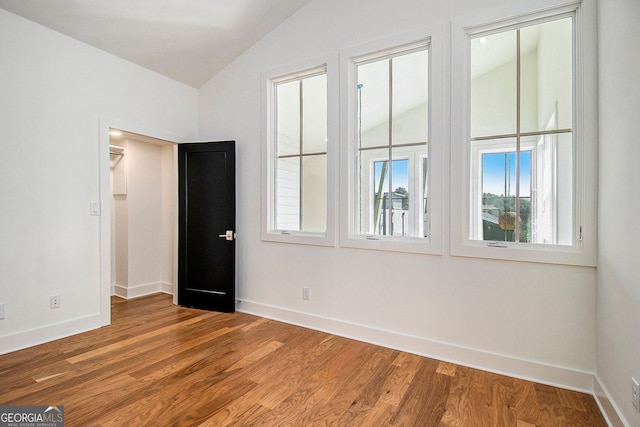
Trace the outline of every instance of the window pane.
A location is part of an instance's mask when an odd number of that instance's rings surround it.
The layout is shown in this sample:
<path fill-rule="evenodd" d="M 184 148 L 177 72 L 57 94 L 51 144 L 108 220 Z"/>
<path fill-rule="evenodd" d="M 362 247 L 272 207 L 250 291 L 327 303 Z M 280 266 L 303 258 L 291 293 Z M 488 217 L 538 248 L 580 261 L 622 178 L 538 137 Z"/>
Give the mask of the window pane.
<path fill-rule="evenodd" d="M 535 140 L 535 159 L 532 165 L 533 184 L 532 189 L 532 212 L 531 243 L 569 245 L 573 244 L 573 219 L 574 215 L 573 200 L 573 140 L 571 132 L 557 135 L 552 134 L 531 138 Z"/>
<path fill-rule="evenodd" d="M 390 217 L 391 230 L 389 230 L 391 235 L 402 236 L 406 236 L 410 234 L 410 206 L 409 181 L 409 162 L 406 158 L 401 160 L 394 160 L 391 164 L 392 168 L 391 173 L 391 208 L 388 213 Z"/>
<path fill-rule="evenodd" d="M 387 231 L 389 227 L 388 222 L 388 215 L 386 215 L 386 208 L 388 204 L 388 199 L 389 163 L 386 159 L 385 161 L 378 161 L 373 164 L 374 181 L 371 199 L 373 201 L 373 205 L 369 211 L 373 213 L 370 230 L 369 233 L 374 234 L 388 235 Z"/>
<path fill-rule="evenodd" d="M 373 167 L 374 174 L 373 199 L 373 225 L 372 234 L 401 236 L 409 236 L 410 220 L 409 214 L 410 202 L 408 188 L 409 172 L 407 159 L 393 160 L 390 164 L 387 160 L 374 162 Z"/>
<path fill-rule="evenodd" d="M 557 226 L 557 243 L 563 245 L 570 245 L 574 243 L 573 233 L 574 227 L 574 182 L 573 178 L 574 174 L 573 167 L 574 160 L 573 139 L 573 133 L 557 134 L 556 162 L 556 176 Z"/>
<path fill-rule="evenodd" d="M 421 189 L 422 193 L 421 208 L 421 222 L 422 230 L 420 234 L 423 237 L 427 238 L 429 233 L 428 214 L 428 180 L 429 176 L 428 171 L 428 158 L 424 157 L 422 160 Z"/>
<path fill-rule="evenodd" d="M 309 232 L 326 232 L 326 209 L 327 187 L 327 155 L 319 155 L 317 156 L 307 156 L 303 157 L 302 183 L 302 230 Z"/>
<path fill-rule="evenodd" d="M 389 151 L 386 147 L 382 149 L 372 149 L 358 152 L 358 166 L 355 177 L 356 191 L 356 195 L 354 215 L 354 229 L 357 234 L 373 234 L 374 226 L 374 208 L 377 203 L 374 196 L 378 191 L 380 184 L 381 162 L 385 161 L 389 155 Z M 375 163 L 380 163 L 378 171 L 375 170 Z M 386 171 L 383 183 L 388 182 Z"/>
<path fill-rule="evenodd" d="M 276 144 L 278 156 L 295 154 L 299 154 L 300 150 L 300 88 L 300 81 L 291 81 L 293 82 L 278 84 L 276 87 L 276 100 L 277 105 L 276 110 L 277 136 Z"/>
<path fill-rule="evenodd" d="M 327 83 L 326 74 L 321 75 L 309 78 L 303 80 L 303 153 L 322 153 L 326 152 L 327 142 Z"/>
<path fill-rule="evenodd" d="M 551 129 L 547 127 L 550 116 L 557 112 L 558 122 L 553 129 L 572 129 L 573 74 L 572 29 L 572 18 L 562 19 L 522 28 L 520 32 L 521 78 L 521 132 L 528 132 Z"/>
<path fill-rule="evenodd" d="M 497 135 L 512 134 L 516 133 L 517 91 L 516 30 L 474 38 L 470 42 L 470 137 L 475 137 Z"/>
<path fill-rule="evenodd" d="M 519 157 L 520 168 L 519 183 L 516 178 L 518 157 L 515 149 L 511 151 L 482 153 L 482 240 L 501 241 L 515 241 L 517 234 L 520 242 L 530 242 L 531 204 L 531 151 L 521 151 Z M 518 233 L 515 232 L 518 226 Z"/>
<path fill-rule="evenodd" d="M 392 144 L 400 144 L 423 142 L 427 142 L 427 133 L 428 77 L 428 52 L 424 50 L 392 58 L 392 92 L 393 96 L 392 115 Z"/>
<path fill-rule="evenodd" d="M 357 103 L 358 113 L 357 128 L 360 147 L 366 147 L 385 146 L 389 144 L 389 60 L 383 60 L 357 66 Z"/>
<path fill-rule="evenodd" d="M 282 230 L 300 230 L 300 170 L 299 157 L 293 158 L 288 158 L 278 159 L 278 164 L 276 188 L 276 228 Z"/>

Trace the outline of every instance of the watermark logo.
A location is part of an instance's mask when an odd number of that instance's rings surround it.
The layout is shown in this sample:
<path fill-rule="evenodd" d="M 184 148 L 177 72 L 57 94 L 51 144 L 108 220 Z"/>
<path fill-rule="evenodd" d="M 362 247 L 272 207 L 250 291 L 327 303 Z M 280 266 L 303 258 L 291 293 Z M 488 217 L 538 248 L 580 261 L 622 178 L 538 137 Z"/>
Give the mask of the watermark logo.
<path fill-rule="evenodd" d="M 64 427 L 64 406 L 0 406 L 0 427 Z"/>

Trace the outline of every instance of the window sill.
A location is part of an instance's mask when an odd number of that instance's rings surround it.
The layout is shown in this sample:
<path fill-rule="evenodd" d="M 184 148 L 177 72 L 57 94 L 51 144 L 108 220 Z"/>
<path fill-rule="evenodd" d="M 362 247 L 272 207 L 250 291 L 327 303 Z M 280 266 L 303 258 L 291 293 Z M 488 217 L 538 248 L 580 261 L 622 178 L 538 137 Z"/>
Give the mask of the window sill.
<path fill-rule="evenodd" d="M 412 253 L 416 254 L 437 255 L 441 255 L 442 251 L 440 247 L 436 245 L 428 239 L 420 238 L 402 237 L 355 235 L 341 238 L 340 247 L 393 252 Z"/>
<path fill-rule="evenodd" d="M 284 243 L 306 245 L 318 246 L 335 247 L 335 241 L 329 233 L 312 233 L 295 231 L 277 230 L 263 232 L 261 237 L 262 241 L 269 242 Z"/>
<path fill-rule="evenodd" d="M 584 247 L 576 246 L 547 245 L 533 244 L 520 244 L 508 242 L 473 241 L 467 241 L 458 245 L 452 245 L 450 252 L 451 256 L 490 259 L 523 262 L 568 265 L 590 267 L 596 267 L 596 255 Z"/>

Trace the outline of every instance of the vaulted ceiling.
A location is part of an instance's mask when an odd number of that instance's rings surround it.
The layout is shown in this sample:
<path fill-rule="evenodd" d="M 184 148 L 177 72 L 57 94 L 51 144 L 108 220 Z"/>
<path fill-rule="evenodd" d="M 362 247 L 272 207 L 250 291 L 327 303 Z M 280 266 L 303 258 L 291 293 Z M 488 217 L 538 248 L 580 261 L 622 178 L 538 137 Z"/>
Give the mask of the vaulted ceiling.
<path fill-rule="evenodd" d="M 46 1 L 40 0 L 0 0 L 1 8 L 83 42 L 193 87 L 198 88 L 262 37 L 311 0 L 65 0 Z"/>

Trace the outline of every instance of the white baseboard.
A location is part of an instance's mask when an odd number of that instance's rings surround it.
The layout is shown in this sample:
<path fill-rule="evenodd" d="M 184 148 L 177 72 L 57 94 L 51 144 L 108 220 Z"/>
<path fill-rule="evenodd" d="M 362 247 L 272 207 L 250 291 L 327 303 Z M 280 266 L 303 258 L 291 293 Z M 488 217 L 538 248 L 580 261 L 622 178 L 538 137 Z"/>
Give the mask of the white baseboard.
<path fill-rule="evenodd" d="M 630 425 L 625 420 L 614 401 L 611 398 L 609 393 L 598 376 L 596 374 L 594 384 L 594 396 L 603 416 L 610 427 L 622 427 Z"/>
<path fill-rule="evenodd" d="M 256 315 L 353 339 L 465 366 L 558 387 L 592 394 L 594 389 L 594 373 L 581 371 L 512 357 L 427 339 L 350 323 L 245 300 L 235 307 L 238 311 Z"/>
<path fill-rule="evenodd" d="M 126 299 L 135 298 L 160 292 L 172 295 L 174 294 L 175 285 L 164 282 L 157 282 L 155 283 L 151 283 L 139 285 L 131 286 L 117 285 L 119 284 L 112 285 L 112 290 L 111 294 Z"/>
<path fill-rule="evenodd" d="M 80 318 L 31 330 L 19 332 L 14 334 L 3 336 L 0 342 L 0 354 L 4 354 L 30 347 L 96 329 L 109 324 L 110 320 L 109 316 L 104 314 L 96 314 Z"/>

